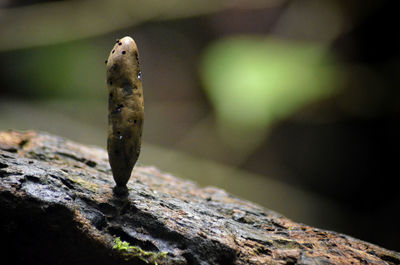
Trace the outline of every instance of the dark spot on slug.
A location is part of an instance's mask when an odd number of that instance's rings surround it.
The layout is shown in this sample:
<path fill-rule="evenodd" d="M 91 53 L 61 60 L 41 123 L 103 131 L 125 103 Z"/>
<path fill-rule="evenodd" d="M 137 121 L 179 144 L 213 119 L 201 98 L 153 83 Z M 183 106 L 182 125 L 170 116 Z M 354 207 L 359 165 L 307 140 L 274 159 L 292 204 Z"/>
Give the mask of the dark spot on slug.
<path fill-rule="evenodd" d="M 113 64 L 111 68 L 112 71 L 116 71 L 118 68 L 118 64 Z"/>
<path fill-rule="evenodd" d="M 126 54 L 126 51 L 122 51 L 122 54 Z"/>
<path fill-rule="evenodd" d="M 139 63 L 138 53 L 136 51 L 135 53 L 135 57 L 138 63 Z"/>
<path fill-rule="evenodd" d="M 119 45 L 122 45 L 122 42 L 118 42 Z"/>
<path fill-rule="evenodd" d="M 122 104 L 118 104 L 116 108 L 113 110 L 111 114 L 116 114 L 121 112 L 121 110 L 124 106 Z"/>
<path fill-rule="evenodd" d="M 116 50 L 112 50 L 112 53 L 116 52 L 114 51 Z"/>
<path fill-rule="evenodd" d="M 116 39 L 116 43 L 120 42 L 119 41 L 119 39 Z"/>
<path fill-rule="evenodd" d="M 113 84 L 113 83 L 111 79 L 110 78 L 108 82 L 110 86 L 111 85 Z"/>
<path fill-rule="evenodd" d="M 123 84 L 122 82 L 122 87 L 124 91 L 125 95 L 131 95 L 133 89 L 137 89 L 137 88 L 134 84 L 132 87 L 132 84 L 128 81 L 130 80 L 124 80 Z"/>
<path fill-rule="evenodd" d="M 105 60 L 105 64 L 107 64 L 108 60 Z"/>

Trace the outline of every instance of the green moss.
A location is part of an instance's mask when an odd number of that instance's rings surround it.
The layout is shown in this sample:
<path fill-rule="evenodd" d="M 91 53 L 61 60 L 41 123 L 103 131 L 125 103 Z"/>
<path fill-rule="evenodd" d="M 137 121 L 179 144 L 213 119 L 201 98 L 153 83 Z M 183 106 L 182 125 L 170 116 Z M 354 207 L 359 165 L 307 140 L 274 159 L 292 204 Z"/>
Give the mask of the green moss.
<path fill-rule="evenodd" d="M 76 183 L 81 186 L 95 192 L 97 192 L 98 188 L 98 185 L 92 182 L 87 181 L 79 177 L 75 177 L 69 176 L 69 179 L 75 183 Z"/>
<path fill-rule="evenodd" d="M 157 261 L 162 258 L 166 258 L 167 252 L 159 252 L 145 251 L 139 247 L 137 246 L 130 246 L 128 242 L 124 241 L 121 241 L 119 237 L 115 237 L 113 248 L 115 249 L 128 260 L 132 258 L 138 258 L 143 261 L 147 263 L 149 263 L 157 265 Z"/>

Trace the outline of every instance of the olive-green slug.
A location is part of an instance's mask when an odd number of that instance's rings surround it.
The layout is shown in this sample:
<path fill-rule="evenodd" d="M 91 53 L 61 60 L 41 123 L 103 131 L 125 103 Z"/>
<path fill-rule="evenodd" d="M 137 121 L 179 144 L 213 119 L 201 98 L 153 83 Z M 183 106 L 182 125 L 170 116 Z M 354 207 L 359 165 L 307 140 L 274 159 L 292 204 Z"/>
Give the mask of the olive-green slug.
<path fill-rule="evenodd" d="M 128 191 L 126 185 L 131 175 L 132 170 L 137 160 L 140 153 L 142 132 L 144 119 L 144 106 L 141 73 L 139 66 L 139 56 L 137 46 L 135 42 L 132 38 L 127 36 L 121 39 L 117 40 L 106 61 L 108 96 L 108 133 L 107 146 L 109 161 L 112 171 L 113 177 L 116 183 L 114 190 L 117 195 L 127 194 Z"/>

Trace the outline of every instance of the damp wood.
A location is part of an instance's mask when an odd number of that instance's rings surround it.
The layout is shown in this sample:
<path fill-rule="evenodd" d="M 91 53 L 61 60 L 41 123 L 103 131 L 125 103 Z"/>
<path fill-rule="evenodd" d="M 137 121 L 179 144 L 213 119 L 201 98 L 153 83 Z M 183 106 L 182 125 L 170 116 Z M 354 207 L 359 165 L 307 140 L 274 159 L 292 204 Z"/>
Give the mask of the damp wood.
<path fill-rule="evenodd" d="M 154 167 L 134 167 L 135 178 L 127 184 L 130 194 L 122 199 L 111 192 L 114 185 L 106 151 L 102 149 L 79 144 L 60 137 L 42 133 L 9 131 L 0 133 L 0 231 L 2 244 L 1 253 L 3 264 L 109 264 L 263 264 L 400 264 L 400 254 L 342 234 L 323 230 L 294 222 L 275 212 L 250 202 L 239 199 L 220 189 L 210 187 L 200 188 L 193 183 L 165 173 Z"/>

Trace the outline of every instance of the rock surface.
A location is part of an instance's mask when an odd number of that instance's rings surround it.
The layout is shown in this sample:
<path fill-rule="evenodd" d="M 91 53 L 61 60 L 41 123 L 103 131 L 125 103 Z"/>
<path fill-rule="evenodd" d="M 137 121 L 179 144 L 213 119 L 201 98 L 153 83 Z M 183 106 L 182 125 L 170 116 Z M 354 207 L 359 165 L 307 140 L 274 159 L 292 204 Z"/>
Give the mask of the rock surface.
<path fill-rule="evenodd" d="M 114 185 L 105 150 L 94 147 L 90 147 L 44 133 L 7 131 L 0 133 L 0 207 L 1 261 L 7 260 L 6 264 L 238 264 L 400 264 L 400 254 L 344 235 L 319 229 L 296 223 L 274 212 L 249 202 L 236 198 L 217 188 L 199 188 L 193 183 L 162 172 L 153 167 L 136 167 L 128 187 L 131 194 L 126 198 L 115 197 L 111 191 Z M 131 244 L 122 243 L 116 237 Z"/>

